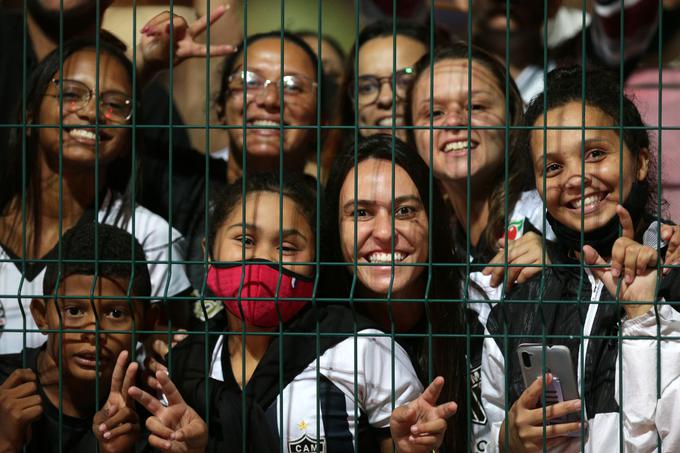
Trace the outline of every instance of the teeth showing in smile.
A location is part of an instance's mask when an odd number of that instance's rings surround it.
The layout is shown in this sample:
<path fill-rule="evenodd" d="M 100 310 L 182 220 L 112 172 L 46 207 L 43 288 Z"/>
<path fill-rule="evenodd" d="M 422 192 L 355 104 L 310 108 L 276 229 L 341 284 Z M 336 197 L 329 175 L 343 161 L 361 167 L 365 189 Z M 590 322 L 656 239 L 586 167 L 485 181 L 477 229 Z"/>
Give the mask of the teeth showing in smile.
<path fill-rule="evenodd" d="M 393 256 L 391 253 L 379 252 L 371 253 L 367 258 L 370 263 L 392 263 L 392 258 L 394 258 L 394 262 L 401 262 L 405 258 L 405 254 L 399 252 L 395 252 Z"/>
<path fill-rule="evenodd" d="M 250 122 L 251 125 L 256 126 L 279 127 L 280 123 L 275 121 L 265 120 L 255 120 Z"/>
<path fill-rule="evenodd" d="M 447 143 L 445 147 L 444 148 L 444 152 L 458 151 L 461 150 L 468 149 L 469 142 L 467 141 L 456 141 L 448 143 Z"/>
<path fill-rule="evenodd" d="M 585 207 L 591 207 L 597 205 L 600 201 L 602 199 L 601 194 L 596 194 L 587 197 L 584 199 L 580 199 L 576 200 L 571 203 L 573 207 L 577 209 L 581 208 L 583 202 L 585 205 Z"/>
<path fill-rule="evenodd" d="M 97 138 L 96 134 L 92 131 L 84 129 L 72 129 L 69 131 L 69 135 L 77 139 L 96 140 Z"/>
<path fill-rule="evenodd" d="M 387 117 L 378 121 L 377 124 L 379 126 L 392 126 L 393 124 L 392 117 Z M 394 125 L 399 126 L 404 124 L 403 117 L 399 116 L 397 116 L 394 121 Z"/>

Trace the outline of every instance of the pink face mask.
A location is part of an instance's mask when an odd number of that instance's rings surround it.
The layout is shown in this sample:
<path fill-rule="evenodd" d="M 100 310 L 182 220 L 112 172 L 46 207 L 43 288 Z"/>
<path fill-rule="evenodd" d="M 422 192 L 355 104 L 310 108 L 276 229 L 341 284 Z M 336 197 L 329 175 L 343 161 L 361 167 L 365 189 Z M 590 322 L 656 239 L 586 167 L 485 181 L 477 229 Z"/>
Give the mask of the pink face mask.
<path fill-rule="evenodd" d="M 216 297 L 222 298 L 226 308 L 233 314 L 247 323 L 256 327 L 274 329 L 278 324 L 280 314 L 280 319 L 284 324 L 294 317 L 300 310 L 306 306 L 313 293 L 313 280 L 285 269 L 279 272 L 278 264 L 271 262 L 264 262 L 241 265 L 225 266 L 210 266 L 207 277 L 207 286 Z M 251 298 L 262 298 L 271 300 L 247 300 Z M 247 299 L 238 301 L 240 287 L 240 297 Z"/>

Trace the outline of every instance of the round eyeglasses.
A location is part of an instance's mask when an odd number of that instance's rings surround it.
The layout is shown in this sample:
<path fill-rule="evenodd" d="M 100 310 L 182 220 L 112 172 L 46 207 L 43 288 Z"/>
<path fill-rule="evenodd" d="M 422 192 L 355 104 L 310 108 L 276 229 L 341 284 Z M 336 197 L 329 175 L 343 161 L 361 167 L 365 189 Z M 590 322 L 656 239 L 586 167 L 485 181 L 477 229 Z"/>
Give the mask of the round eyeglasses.
<path fill-rule="evenodd" d="M 79 111 L 87 106 L 95 94 L 88 86 L 79 81 L 67 79 L 52 79 L 57 89 L 57 94 L 45 94 L 49 96 L 59 99 L 61 92 L 61 105 L 64 113 L 71 113 Z M 131 97 L 123 93 L 115 91 L 99 92 L 99 106 L 101 115 L 106 121 L 114 123 L 124 123 L 128 122 L 132 115 L 133 109 L 133 103 Z"/>
<path fill-rule="evenodd" d="M 271 80 L 251 71 L 245 71 L 239 70 L 228 76 L 228 87 L 231 92 L 241 92 L 246 91 L 248 97 L 256 96 L 270 85 L 274 84 L 280 94 L 281 90 L 285 96 L 298 96 L 313 92 L 317 88 L 317 83 L 302 75 L 293 74 L 285 75 L 278 80 Z"/>
<path fill-rule="evenodd" d="M 383 84 L 388 83 L 392 90 L 394 80 L 396 90 L 395 94 L 398 99 L 405 99 L 409 86 L 415 75 L 412 67 L 406 67 L 389 76 L 379 77 L 372 75 L 362 75 L 358 77 L 356 85 L 356 93 L 354 85 L 349 87 L 349 95 L 352 100 L 357 102 L 361 105 L 368 105 L 376 102 L 378 98 Z"/>

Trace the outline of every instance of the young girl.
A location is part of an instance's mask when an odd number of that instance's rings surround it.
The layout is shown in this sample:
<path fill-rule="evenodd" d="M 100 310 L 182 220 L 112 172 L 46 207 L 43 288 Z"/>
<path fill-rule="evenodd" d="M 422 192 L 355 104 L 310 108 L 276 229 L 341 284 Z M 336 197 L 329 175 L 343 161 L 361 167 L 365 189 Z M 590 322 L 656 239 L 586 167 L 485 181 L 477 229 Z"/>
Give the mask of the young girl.
<path fill-rule="evenodd" d="M 619 110 L 621 92 L 616 80 L 606 73 L 587 71 L 585 90 L 581 83 L 584 75 L 580 67 L 551 72 L 547 82 L 547 95 L 538 96 L 526 111 L 526 124 L 537 129 L 524 131 L 517 145 L 529 151 L 524 159 L 532 164 L 537 189 L 545 202 L 557 242 L 546 244 L 552 265 L 539 276 L 519 286 L 510 298 L 518 302 L 495 305 L 486 324 L 491 337 L 484 340 L 488 359 L 483 366 L 483 399 L 493 415 L 510 408 L 505 416 L 492 421 L 497 436 L 489 451 L 540 451 L 545 445 L 552 451 L 616 451 L 655 452 L 660 438 L 665 452 L 680 449 L 680 435 L 673 406 L 680 397 L 680 367 L 677 361 L 680 345 L 677 340 L 659 341 L 628 337 L 677 336 L 680 332 L 680 317 L 674 307 L 662 302 L 679 300 L 680 290 L 677 269 L 664 276 L 657 274 L 657 260 L 666 251 L 655 212 L 656 201 L 649 139 L 636 107 L 624 96 Z M 546 407 L 546 421 L 540 401 L 544 382 L 540 378 L 524 390 L 516 349 L 519 344 L 542 342 L 546 345 L 564 345 L 569 348 L 581 398 Z M 552 420 L 570 413 L 578 413 L 582 421 L 550 424 Z M 544 383 L 550 386 L 555 378 L 548 372 Z"/>
<path fill-rule="evenodd" d="M 305 179 L 280 178 L 272 174 L 258 174 L 235 182 L 216 203 L 206 247 L 211 263 L 207 278 L 208 295 L 224 303 L 226 309 L 204 326 L 207 331 L 224 331 L 224 335 L 195 335 L 172 349 L 168 357 L 170 373 L 187 402 L 203 416 L 210 416 L 210 451 L 241 451 L 245 443 L 250 451 L 330 451 L 352 451 L 357 444 L 361 451 L 392 451 L 392 441 L 387 430 L 393 403 L 399 405 L 415 399 L 423 390 L 404 350 L 363 318 L 345 307 L 320 305 L 314 301 L 317 201 L 314 185 Z"/>
<path fill-rule="evenodd" d="M 463 407 L 466 383 L 465 360 L 465 341 L 458 338 L 446 338 L 437 335 L 464 333 L 463 306 L 459 299 L 460 275 L 453 266 L 462 260 L 453 256 L 449 225 L 450 213 L 435 185 L 430 189 L 428 168 L 413 149 L 399 139 L 386 135 L 376 135 L 364 139 L 336 158 L 329 178 L 326 195 L 328 207 L 324 263 L 346 263 L 343 268 L 331 267 L 322 286 L 326 297 L 346 304 L 355 298 L 354 307 L 377 322 L 382 330 L 396 333 L 397 341 L 405 347 L 422 380 L 427 381 L 440 374 L 447 380 L 441 399 L 445 401 L 453 400 Z M 461 411 L 449 421 L 446 444 L 450 448 L 465 444 L 465 412 Z M 427 339 L 430 326 L 434 335 L 430 343 Z"/>
<path fill-rule="evenodd" d="M 27 312 L 32 295 L 41 294 L 46 255 L 53 250 L 64 232 L 79 223 L 97 221 L 117 226 L 132 232 L 144 248 L 151 277 L 153 300 L 179 295 L 189 290 L 190 285 L 181 265 L 168 262 L 183 259 L 183 238 L 166 221 L 134 203 L 132 170 L 133 166 L 130 123 L 133 113 L 133 67 L 121 48 L 103 38 L 96 47 L 94 39 L 69 41 L 47 56 L 36 66 L 27 83 L 26 118 L 18 117 L 28 127 L 13 129 L 7 166 L 0 170 L 3 183 L 0 192 L 0 324 L 7 330 L 0 334 L 0 353 L 19 352 L 24 346 L 35 347 L 46 341 Z"/>

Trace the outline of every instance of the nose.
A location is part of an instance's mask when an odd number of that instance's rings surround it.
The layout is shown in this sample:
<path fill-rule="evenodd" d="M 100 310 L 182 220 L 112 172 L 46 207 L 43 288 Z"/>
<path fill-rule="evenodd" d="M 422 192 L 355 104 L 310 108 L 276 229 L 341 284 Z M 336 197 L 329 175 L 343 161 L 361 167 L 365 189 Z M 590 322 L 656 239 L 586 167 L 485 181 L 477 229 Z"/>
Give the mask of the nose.
<path fill-rule="evenodd" d="M 567 178 L 564 188 L 572 192 L 580 192 L 582 187 L 589 187 L 591 183 L 591 176 L 588 174 L 582 175 L 580 168 L 570 173 Z"/>
<path fill-rule="evenodd" d="M 94 92 L 85 105 L 81 108 L 77 110 L 77 113 L 80 117 L 85 118 L 90 121 L 88 122 L 94 123 L 96 119 L 98 105 L 98 101 Z M 103 115 L 99 117 L 101 122 L 107 121 Z"/>
<path fill-rule="evenodd" d="M 382 108 L 389 108 L 392 106 L 394 94 L 392 88 L 392 83 L 390 79 L 386 79 L 381 81 L 377 99 L 376 102 L 377 105 Z"/>
<path fill-rule="evenodd" d="M 78 327 L 84 330 L 81 333 L 81 338 L 83 342 L 87 342 L 94 346 L 96 343 L 96 337 L 95 333 L 96 323 L 95 318 L 93 314 L 89 314 L 83 323 L 82 327 Z M 106 327 L 102 325 L 100 316 L 99 321 L 99 325 L 100 333 L 98 334 L 99 338 L 99 343 L 100 347 L 104 345 L 106 341 L 107 335 L 100 330 L 104 330 Z"/>
<path fill-rule="evenodd" d="M 256 101 L 257 105 L 263 108 L 270 110 L 276 110 L 280 109 L 280 104 L 279 89 L 277 83 L 265 83 L 260 92 L 256 96 Z"/>
<path fill-rule="evenodd" d="M 381 212 L 376 215 L 373 227 L 372 235 L 375 240 L 380 243 L 384 245 L 391 245 L 391 241 L 393 233 L 392 217 L 386 212 Z"/>
<path fill-rule="evenodd" d="M 455 109 L 455 110 L 448 112 L 445 118 L 444 123 L 445 126 L 463 126 L 467 125 L 468 120 L 467 115 L 465 111 L 461 109 Z"/>

